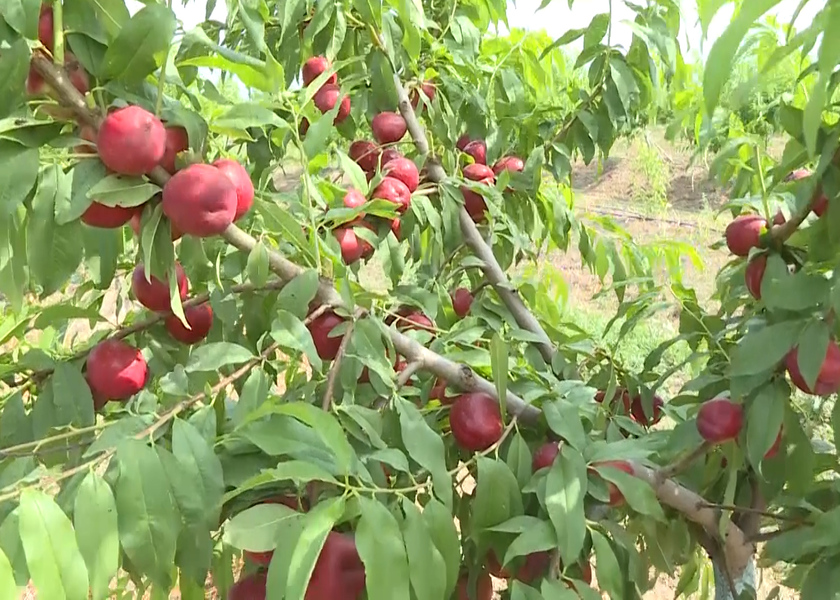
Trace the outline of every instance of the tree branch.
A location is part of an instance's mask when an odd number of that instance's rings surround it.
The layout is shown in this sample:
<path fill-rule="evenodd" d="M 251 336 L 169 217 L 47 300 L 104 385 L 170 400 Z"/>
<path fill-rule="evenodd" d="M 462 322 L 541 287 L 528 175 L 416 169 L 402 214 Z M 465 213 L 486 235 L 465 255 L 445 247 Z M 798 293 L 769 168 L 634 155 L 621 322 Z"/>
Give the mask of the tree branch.
<path fill-rule="evenodd" d="M 485 275 L 520 327 L 534 334 L 540 338 L 536 345 L 546 363 L 551 365 L 556 349 L 540 323 L 525 305 L 518 293 L 513 287 L 498 262 L 490 246 L 485 242 L 465 208 L 461 206 L 459 212 L 459 221 L 465 243 L 482 262 Z M 424 129 L 420 124 L 411 105 L 409 97 L 398 75 L 394 73 L 394 81 L 399 99 L 399 110 L 407 124 L 408 130 L 420 154 L 426 161 L 426 167 L 429 179 L 439 184 L 447 179 L 446 173 L 436 158 L 429 156 L 430 149 Z"/>

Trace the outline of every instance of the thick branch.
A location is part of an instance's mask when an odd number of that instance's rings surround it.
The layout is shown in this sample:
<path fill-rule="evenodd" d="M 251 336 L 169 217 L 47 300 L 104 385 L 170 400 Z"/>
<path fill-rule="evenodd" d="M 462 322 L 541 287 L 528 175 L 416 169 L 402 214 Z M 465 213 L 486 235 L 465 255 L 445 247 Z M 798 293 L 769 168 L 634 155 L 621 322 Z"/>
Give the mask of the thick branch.
<path fill-rule="evenodd" d="M 483 264 L 482 268 L 487 278 L 520 327 L 536 335 L 540 338 L 536 345 L 546 363 L 551 365 L 555 350 L 554 346 L 539 322 L 525 305 L 518 293 L 513 287 L 496 259 L 491 247 L 484 241 L 471 217 L 462 205 L 459 212 L 459 219 L 464 241 Z M 446 180 L 447 176 L 443 168 L 435 158 L 429 156 L 430 150 L 426 134 L 411 105 L 408 94 L 402 84 L 399 76 L 395 73 L 394 80 L 399 99 L 399 109 L 408 127 L 408 131 L 422 157 L 426 158 L 426 167 L 429 179 L 440 184 Z"/>

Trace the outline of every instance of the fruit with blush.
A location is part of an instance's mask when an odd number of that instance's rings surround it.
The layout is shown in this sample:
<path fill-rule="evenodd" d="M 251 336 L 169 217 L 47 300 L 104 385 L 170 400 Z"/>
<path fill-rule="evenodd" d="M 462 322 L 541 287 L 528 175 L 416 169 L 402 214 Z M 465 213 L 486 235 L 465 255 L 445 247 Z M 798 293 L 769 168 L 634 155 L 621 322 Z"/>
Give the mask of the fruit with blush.
<path fill-rule="evenodd" d="M 749 262 L 745 270 L 745 284 L 750 294 L 757 300 L 761 300 L 761 283 L 766 270 L 767 260 L 767 255 L 763 254 L 756 257 Z"/>
<path fill-rule="evenodd" d="M 148 367 L 141 351 L 122 340 L 111 338 L 98 343 L 88 354 L 85 377 L 95 397 L 103 399 L 123 401 L 128 399 L 143 389 L 148 375 Z"/>
<path fill-rule="evenodd" d="M 255 190 L 249 174 L 242 164 L 233 159 L 225 158 L 220 158 L 211 165 L 215 167 L 229 179 L 234 186 L 236 193 L 237 202 L 236 209 L 234 216 L 234 221 L 238 220 L 248 212 L 253 205 Z"/>
<path fill-rule="evenodd" d="M 324 114 L 330 111 L 339 103 L 339 108 L 334 119 L 334 124 L 338 124 L 344 121 L 350 115 L 350 97 L 347 95 L 341 96 L 341 91 L 338 85 L 334 84 L 326 84 L 319 89 L 313 97 L 313 101 L 316 107 Z"/>
<path fill-rule="evenodd" d="M 654 425 L 660 421 L 662 417 L 662 409 L 664 402 L 662 398 L 657 395 L 653 396 L 650 410 L 646 408 L 641 395 L 637 395 L 632 399 L 630 413 L 634 420 L 638 423 L 647 427 Z"/>
<path fill-rule="evenodd" d="M 42 3 L 39 11 L 38 28 L 38 40 L 52 53 L 54 49 L 54 14 L 52 4 Z"/>
<path fill-rule="evenodd" d="M 461 574 L 457 582 L 456 588 L 457 594 L 457 600 L 492 600 L 494 591 L 491 576 L 487 571 L 481 571 L 477 577 L 475 583 L 475 590 L 471 589 L 469 578 L 466 573 Z"/>
<path fill-rule="evenodd" d="M 473 140 L 467 144 L 463 150 L 463 152 L 467 154 L 473 158 L 476 164 L 486 165 L 486 143 L 482 140 Z"/>
<path fill-rule="evenodd" d="M 330 333 L 339 325 L 347 321 L 332 311 L 327 311 L 311 321 L 307 326 L 312 337 L 315 348 L 319 357 L 323 360 L 333 360 L 337 355 L 342 339 L 342 335 L 330 336 Z"/>
<path fill-rule="evenodd" d="M 101 160 L 106 167 L 115 173 L 134 176 L 140 176 L 153 170 L 163 158 L 166 146 L 166 133 L 162 122 L 154 115 L 141 107 L 133 105 L 118 109 L 108 114 L 99 128 L 97 140 L 97 149 Z"/>
<path fill-rule="evenodd" d="M 157 312 L 165 312 L 170 310 L 170 294 L 168 281 L 162 281 L 152 274 L 148 280 L 144 271 L 144 265 L 140 262 L 133 271 L 131 289 L 135 299 L 148 309 Z M 189 283 L 183 268 L 179 263 L 175 263 L 175 270 L 178 292 L 182 302 L 187 298 Z"/>
<path fill-rule="evenodd" d="M 207 237 L 220 234 L 232 223 L 237 213 L 238 199 L 236 186 L 224 172 L 211 165 L 203 164 L 192 164 L 177 172 L 164 186 L 162 197 L 162 209 L 175 228 L 183 233 L 200 237 Z"/>
<path fill-rule="evenodd" d="M 407 131 L 407 125 L 404 119 L 400 114 L 395 112 L 386 111 L 376 114 L 371 122 L 371 128 L 374 139 L 380 144 L 390 144 L 398 142 L 404 137 Z"/>
<path fill-rule="evenodd" d="M 228 600 L 266 600 L 267 586 L 267 572 L 263 571 L 258 571 L 240 578 L 230 587 L 227 597 Z"/>
<path fill-rule="evenodd" d="M 482 195 L 469 189 L 465 186 L 461 186 L 461 191 L 464 198 L 464 206 L 473 221 L 477 223 L 485 220 L 486 203 Z M 463 172 L 463 178 L 488 185 L 493 185 L 495 182 L 495 175 L 491 169 L 485 165 L 481 164 L 471 164 L 464 167 Z"/>
<path fill-rule="evenodd" d="M 725 237 L 727 246 L 732 253 L 737 256 L 744 257 L 749 254 L 750 249 L 759 247 L 760 243 L 760 237 L 766 229 L 767 221 L 759 215 L 750 214 L 737 216 L 727 227 L 725 231 Z"/>
<path fill-rule="evenodd" d="M 550 441 L 541 445 L 534 454 L 532 458 L 532 471 L 535 472 L 543 468 L 550 467 L 553 463 L 559 453 L 559 441 Z"/>
<path fill-rule="evenodd" d="M 547 551 L 540 551 L 531 553 L 524 557 L 518 557 L 511 562 L 518 565 L 511 574 L 511 569 L 502 566 L 495 553 L 492 549 L 488 554 L 485 560 L 485 565 L 490 574 L 501 579 L 515 579 L 524 583 L 530 583 L 547 572 L 551 561 L 551 554 Z"/>
<path fill-rule="evenodd" d="M 474 298 L 470 290 L 461 286 L 453 292 L 451 296 L 451 300 L 453 305 L 453 309 L 455 313 L 459 318 L 463 318 L 467 316 L 470 310 Z"/>
<path fill-rule="evenodd" d="M 396 217 L 391 221 L 390 228 L 397 240 L 401 240 L 401 221 L 399 217 Z"/>
<path fill-rule="evenodd" d="M 386 319 L 386 324 L 390 324 L 396 321 L 397 329 L 401 331 L 416 330 L 425 330 L 430 332 L 434 332 L 435 328 L 434 324 L 431 319 L 420 311 L 414 308 L 406 306 L 401 308 L 397 311 L 396 316 L 392 316 Z"/>
<path fill-rule="evenodd" d="M 410 97 L 410 102 L 413 109 L 417 110 L 420 103 L 420 92 L 425 96 L 427 101 L 430 103 L 434 100 L 436 93 L 436 87 L 434 82 L 428 80 L 423 82 L 419 88 L 412 90 Z"/>
<path fill-rule="evenodd" d="M 409 208 L 411 200 L 411 192 L 404 182 L 393 177 L 385 176 L 380 182 L 371 194 L 371 198 L 376 199 L 384 199 L 397 205 L 397 212 L 404 212 Z"/>
<path fill-rule="evenodd" d="M 373 226 L 364 221 L 358 220 L 336 228 L 332 232 L 339 244 L 341 251 L 343 262 L 348 265 L 352 264 L 363 258 L 368 258 L 373 254 L 374 248 L 368 241 L 357 235 L 353 228 L 356 226 L 363 226 L 373 231 Z"/>
<path fill-rule="evenodd" d="M 395 148 L 393 147 L 389 147 L 382 150 L 380 164 L 384 165 L 390 162 L 395 159 L 404 158 L 404 155 Z"/>
<path fill-rule="evenodd" d="M 363 206 L 367 201 L 364 195 L 358 190 L 354 188 L 349 188 L 343 198 L 343 203 L 346 208 L 354 209 Z"/>
<path fill-rule="evenodd" d="M 64 65 L 66 73 L 72 85 L 80 94 L 85 95 L 90 89 L 90 80 L 87 72 L 72 52 L 66 50 Z"/>
<path fill-rule="evenodd" d="M 630 414 L 632 402 L 629 391 L 623 388 L 619 388 L 615 390 L 612 400 L 609 403 L 611 408 L 618 403 L 619 397 L 625 414 Z M 606 396 L 606 392 L 600 389 L 596 394 L 594 399 L 598 403 L 603 403 Z"/>
<path fill-rule="evenodd" d="M 773 219 L 773 225 L 781 225 L 785 223 L 786 222 L 786 218 L 784 214 L 781 210 L 778 210 Z"/>
<path fill-rule="evenodd" d="M 458 138 L 456 142 L 456 148 L 463 152 L 466 147 L 472 140 L 469 135 L 465 133 Z"/>
<path fill-rule="evenodd" d="M 325 56 L 315 56 L 308 59 L 304 64 L 302 68 L 302 77 L 303 85 L 308 86 L 319 76 L 331 67 L 330 61 Z M 334 73 L 326 79 L 325 84 L 337 84 L 337 73 Z"/>
<path fill-rule="evenodd" d="M 189 138 L 186 129 L 180 126 L 171 126 L 165 128 L 165 148 L 163 156 L 159 165 L 172 175 L 176 172 L 176 159 L 178 154 L 189 149 Z"/>
<path fill-rule="evenodd" d="M 374 172 L 378 165 L 380 153 L 379 147 L 371 141 L 365 140 L 356 140 L 349 146 L 348 155 L 366 172 Z"/>
<path fill-rule="evenodd" d="M 419 184 L 419 172 L 414 162 L 407 158 L 401 157 L 390 160 L 388 163 L 384 163 L 382 170 L 385 175 L 402 181 L 412 194 L 417 188 Z"/>
<path fill-rule="evenodd" d="M 609 461 L 604 461 L 592 464 L 592 470 L 595 470 L 594 467 L 611 467 L 632 475 L 635 474 L 632 467 L 627 461 L 614 460 Z M 605 480 L 609 491 L 609 504 L 612 506 L 618 506 L 624 503 L 624 496 L 615 484 L 610 481 Z"/>
<path fill-rule="evenodd" d="M 443 405 L 451 405 L 454 401 L 456 397 L 450 397 L 446 395 L 447 381 L 442 379 L 438 378 L 431 389 L 429 395 L 429 400 L 438 400 Z"/>
<path fill-rule="evenodd" d="M 499 404 L 492 396 L 482 392 L 469 392 L 459 395 L 455 400 L 451 407 L 449 416 L 452 433 L 456 443 L 461 448 L 468 451 L 484 451 L 500 440 L 504 429 Z"/>
<path fill-rule="evenodd" d="M 363 595 L 366 584 L 365 568 L 358 553 L 354 538 L 350 535 L 334 531 L 330 531 L 314 565 L 312 573 L 305 595 L 305 600 L 357 600 Z"/>
<path fill-rule="evenodd" d="M 493 172 L 498 176 L 502 171 L 517 172 L 522 172 L 525 166 L 524 162 L 521 158 L 514 156 L 505 156 L 498 160 L 492 167 Z"/>
<path fill-rule="evenodd" d="M 780 430 L 773 444 L 764 455 L 764 459 L 770 459 L 776 456 L 778 452 L 781 447 L 782 439 L 782 430 Z"/>
<path fill-rule="evenodd" d="M 705 402 L 701 407 L 697 415 L 696 426 L 701 437 L 706 441 L 712 444 L 720 444 L 737 438 L 743 426 L 743 407 L 727 398 L 721 397 Z"/>
<path fill-rule="evenodd" d="M 187 328 L 178 317 L 173 314 L 168 317 L 165 322 L 165 326 L 171 337 L 180 342 L 188 345 L 195 344 L 206 338 L 209 333 L 213 323 L 213 310 L 208 302 L 184 308 L 184 315 L 190 328 Z"/>
<path fill-rule="evenodd" d="M 132 218 L 142 210 L 142 207 L 126 207 L 116 206 L 112 207 L 93 201 L 91 204 L 80 217 L 81 221 L 87 225 L 99 228 L 117 228 L 122 226 L 129 222 Z"/>
<path fill-rule="evenodd" d="M 785 365 L 791 380 L 797 388 L 808 394 L 823 396 L 830 395 L 840 390 L 840 348 L 835 340 L 829 340 L 825 355 L 816 380 L 812 388 L 806 381 L 800 369 L 798 362 L 798 347 L 791 350 L 786 356 Z"/>

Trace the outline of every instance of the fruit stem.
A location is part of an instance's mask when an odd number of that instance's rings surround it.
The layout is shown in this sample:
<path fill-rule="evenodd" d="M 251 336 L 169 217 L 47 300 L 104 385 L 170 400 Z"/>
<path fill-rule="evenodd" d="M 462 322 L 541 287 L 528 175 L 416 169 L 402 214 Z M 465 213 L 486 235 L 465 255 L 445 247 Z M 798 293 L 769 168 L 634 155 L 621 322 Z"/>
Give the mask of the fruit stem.
<path fill-rule="evenodd" d="M 53 25 L 54 47 L 53 53 L 55 64 L 64 65 L 65 56 L 63 22 L 63 8 L 62 1 L 52 2 L 53 18 Z"/>

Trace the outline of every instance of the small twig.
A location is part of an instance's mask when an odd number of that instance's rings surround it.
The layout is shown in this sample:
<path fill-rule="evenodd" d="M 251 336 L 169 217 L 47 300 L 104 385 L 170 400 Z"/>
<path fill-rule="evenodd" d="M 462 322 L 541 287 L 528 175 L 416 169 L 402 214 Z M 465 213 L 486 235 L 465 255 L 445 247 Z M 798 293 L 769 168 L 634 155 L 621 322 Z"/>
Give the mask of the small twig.
<path fill-rule="evenodd" d="M 670 464 L 657 470 L 657 477 L 661 480 L 669 479 L 684 471 L 699 457 L 707 453 L 712 445 L 705 441 L 689 453 Z"/>
<path fill-rule="evenodd" d="M 71 430 L 45 438 L 0 449 L 0 458 L 8 456 L 20 456 L 23 451 L 32 450 L 32 453 L 38 453 L 40 447 L 44 445 L 63 440 L 90 433 L 94 433 L 99 430 L 106 428 L 115 422 L 104 422 L 90 426 Z"/>
<path fill-rule="evenodd" d="M 327 304 L 323 304 L 317 308 L 305 318 L 304 323 L 305 325 L 309 325 L 313 321 L 322 315 L 333 307 Z"/>
<path fill-rule="evenodd" d="M 408 363 L 401 373 L 399 375 L 396 382 L 396 388 L 399 389 L 405 386 L 411 377 L 422 367 L 422 363 L 417 361 Z"/>
<path fill-rule="evenodd" d="M 329 411 L 331 406 L 336 382 L 342 361 L 348 344 L 352 336 L 355 324 L 355 320 L 350 322 L 343 336 L 335 358 L 328 373 L 326 389 L 322 401 L 322 410 Z"/>
<path fill-rule="evenodd" d="M 748 538 L 751 543 L 760 543 L 769 541 L 784 534 L 811 524 L 809 523 L 802 522 L 800 523 L 793 523 L 787 526 L 778 528 L 779 529 L 755 533 Z"/>
<path fill-rule="evenodd" d="M 744 513 L 753 514 L 781 521 L 802 524 L 811 524 L 809 520 L 799 517 L 794 517 L 790 516 L 744 506 L 725 504 L 710 503 L 705 501 L 698 503 L 698 508 L 703 508 L 714 509 L 720 511 L 728 511 L 736 513 Z"/>

